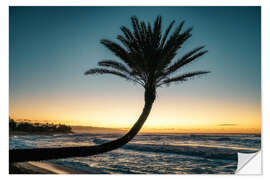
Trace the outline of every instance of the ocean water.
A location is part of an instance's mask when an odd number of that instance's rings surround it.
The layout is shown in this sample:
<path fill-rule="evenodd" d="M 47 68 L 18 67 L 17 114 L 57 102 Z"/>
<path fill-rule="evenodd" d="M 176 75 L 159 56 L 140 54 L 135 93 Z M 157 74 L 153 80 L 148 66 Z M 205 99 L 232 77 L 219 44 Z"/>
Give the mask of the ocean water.
<path fill-rule="evenodd" d="M 261 136 L 254 134 L 147 134 L 142 134 L 135 137 L 131 142 L 119 149 L 109 152 L 93 156 L 72 158 L 53 160 L 48 161 L 76 169 L 85 171 L 91 173 L 102 174 L 191 174 L 230 174 L 234 173 L 237 167 L 237 152 L 248 153 L 252 153 L 258 151 L 261 146 Z M 117 138 L 121 136 L 120 134 L 65 134 L 67 135 L 39 136 L 11 136 L 9 145 L 10 149 L 30 148 L 39 147 L 56 147 L 75 146 L 94 145 L 103 143 Z"/>

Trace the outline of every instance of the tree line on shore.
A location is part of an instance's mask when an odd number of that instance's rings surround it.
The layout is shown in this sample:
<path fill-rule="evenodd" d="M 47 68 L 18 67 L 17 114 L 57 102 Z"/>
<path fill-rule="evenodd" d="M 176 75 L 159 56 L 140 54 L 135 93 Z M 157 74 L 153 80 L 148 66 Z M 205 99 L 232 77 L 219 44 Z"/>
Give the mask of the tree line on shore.
<path fill-rule="evenodd" d="M 56 125 L 54 124 L 50 124 L 46 123 L 46 124 L 37 123 L 21 122 L 17 122 L 13 119 L 9 119 L 9 128 L 10 132 L 18 131 L 21 132 L 38 133 L 42 132 L 47 133 L 47 132 L 58 133 L 67 133 L 72 132 L 71 129 L 71 127 L 66 125 L 60 124 Z"/>

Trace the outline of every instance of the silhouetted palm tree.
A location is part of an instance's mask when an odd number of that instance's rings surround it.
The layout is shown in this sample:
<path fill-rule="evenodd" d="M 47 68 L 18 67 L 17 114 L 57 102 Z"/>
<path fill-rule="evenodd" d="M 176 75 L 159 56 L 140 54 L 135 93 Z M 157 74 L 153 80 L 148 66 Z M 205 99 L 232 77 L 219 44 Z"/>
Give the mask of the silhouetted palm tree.
<path fill-rule="evenodd" d="M 133 31 L 124 26 L 121 26 L 122 35 L 118 35 L 117 38 L 121 43 L 121 45 L 115 42 L 108 40 L 101 40 L 101 43 L 115 54 L 121 61 L 108 60 L 100 61 L 98 64 L 99 68 L 91 69 L 85 72 L 85 75 L 102 74 L 109 74 L 117 76 L 136 83 L 142 86 L 145 90 L 144 98 L 145 104 L 142 113 L 137 121 L 129 131 L 122 137 L 107 143 L 95 146 L 72 147 L 56 148 L 43 148 L 18 150 L 10 150 L 10 162 L 45 160 L 59 158 L 64 158 L 82 156 L 88 156 L 106 152 L 113 150 L 122 146 L 129 142 L 139 131 L 148 117 L 156 97 L 156 89 L 164 85 L 169 85 L 175 82 L 183 82 L 188 80 L 193 77 L 209 73 L 209 71 L 198 71 L 186 73 L 174 76 L 178 70 L 182 68 L 189 63 L 195 60 L 206 53 L 207 51 L 203 50 L 204 46 L 200 46 L 185 54 L 179 59 L 173 61 L 178 51 L 182 46 L 185 41 L 191 37 L 192 28 L 182 31 L 184 22 L 181 22 L 176 28 L 173 33 L 170 33 L 175 21 L 172 21 L 163 34 L 161 28 L 161 18 L 159 15 L 154 22 L 153 26 L 149 23 L 147 24 L 143 21 L 140 22 L 136 17 L 131 17 Z"/>

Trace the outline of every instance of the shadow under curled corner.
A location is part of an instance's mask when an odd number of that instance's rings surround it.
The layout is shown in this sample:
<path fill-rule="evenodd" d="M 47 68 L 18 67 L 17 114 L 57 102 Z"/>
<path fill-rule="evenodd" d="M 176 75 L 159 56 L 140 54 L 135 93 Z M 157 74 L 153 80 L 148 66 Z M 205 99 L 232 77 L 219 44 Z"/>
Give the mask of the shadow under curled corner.
<path fill-rule="evenodd" d="M 238 161 L 237 168 L 235 172 L 235 174 L 248 175 L 261 175 L 262 173 L 261 156 L 261 149 L 260 151 L 253 153 L 238 153 Z"/>

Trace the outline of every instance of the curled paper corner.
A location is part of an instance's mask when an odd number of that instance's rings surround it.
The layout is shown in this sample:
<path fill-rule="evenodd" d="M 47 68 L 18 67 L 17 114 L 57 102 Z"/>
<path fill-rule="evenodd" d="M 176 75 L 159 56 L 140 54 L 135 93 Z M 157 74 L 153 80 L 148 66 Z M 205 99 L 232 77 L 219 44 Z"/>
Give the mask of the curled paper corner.
<path fill-rule="evenodd" d="M 255 153 L 238 153 L 238 158 L 237 171 L 236 169 L 235 174 L 251 174 L 258 175 L 262 174 L 261 161 L 261 150 Z"/>

